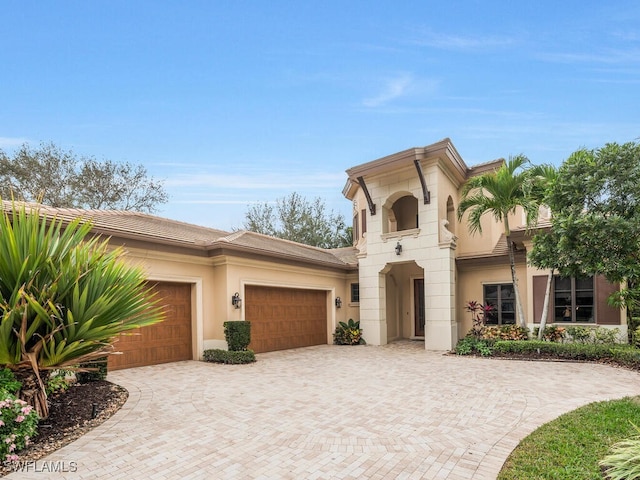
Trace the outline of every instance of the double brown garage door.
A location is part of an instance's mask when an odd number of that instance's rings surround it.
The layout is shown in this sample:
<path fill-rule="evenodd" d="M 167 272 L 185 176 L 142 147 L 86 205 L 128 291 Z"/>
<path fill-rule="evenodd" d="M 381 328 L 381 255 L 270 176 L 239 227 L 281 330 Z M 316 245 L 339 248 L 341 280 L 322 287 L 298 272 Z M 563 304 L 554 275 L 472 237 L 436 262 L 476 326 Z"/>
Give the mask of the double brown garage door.
<path fill-rule="evenodd" d="M 252 323 L 251 333 L 252 337 L 251 348 L 257 353 L 323 344 L 327 344 L 327 296 L 326 291 L 252 286 L 246 286 L 245 291 L 245 318 Z M 157 292 L 161 303 L 164 307 L 165 318 L 163 322 L 132 331 L 128 334 L 120 336 L 114 345 L 119 354 L 109 356 L 109 370 L 115 370 L 192 359 L 191 298 L 191 284 L 160 282 L 153 287 Z"/>
<path fill-rule="evenodd" d="M 251 342 L 250 347 L 257 353 L 323 344 L 327 344 L 327 296 L 326 291 L 253 286 L 245 286 L 245 319 L 251 322 Z"/>
<path fill-rule="evenodd" d="M 191 284 L 160 282 L 153 286 L 164 308 L 165 320 L 157 324 L 134 330 L 127 334 L 121 335 L 114 344 L 115 350 L 123 353 L 109 356 L 108 369 L 113 370 L 192 359 L 191 302 Z"/>

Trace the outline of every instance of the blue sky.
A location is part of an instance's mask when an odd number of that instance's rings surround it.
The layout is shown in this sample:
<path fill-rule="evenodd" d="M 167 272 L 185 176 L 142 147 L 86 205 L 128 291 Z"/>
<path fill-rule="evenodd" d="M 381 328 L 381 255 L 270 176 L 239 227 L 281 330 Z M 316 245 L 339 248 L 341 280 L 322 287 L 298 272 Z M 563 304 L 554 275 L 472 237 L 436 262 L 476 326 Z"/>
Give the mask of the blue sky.
<path fill-rule="evenodd" d="M 349 217 L 351 204 L 341 196 L 346 168 L 415 146 L 424 146 L 449 136 L 468 165 L 524 152 L 534 163 L 559 163 L 577 148 L 637 140 L 640 135 L 640 3 L 636 1 L 458 1 L 450 2 L 286 1 L 83 1 L 29 2 L 0 0 L 0 149 L 10 152 L 22 143 L 52 142 L 79 154 L 144 164 L 151 175 L 164 180 L 171 202 L 160 207 L 159 215 L 228 230 L 241 227 L 248 204 L 274 200 L 295 191 L 309 198 L 322 197 L 330 208 Z"/>

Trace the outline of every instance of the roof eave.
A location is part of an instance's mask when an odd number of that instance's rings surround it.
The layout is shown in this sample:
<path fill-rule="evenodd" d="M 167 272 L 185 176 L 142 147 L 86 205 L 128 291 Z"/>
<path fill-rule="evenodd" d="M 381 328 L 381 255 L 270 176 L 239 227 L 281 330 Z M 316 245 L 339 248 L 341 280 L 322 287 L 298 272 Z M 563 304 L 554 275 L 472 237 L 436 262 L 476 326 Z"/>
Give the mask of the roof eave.
<path fill-rule="evenodd" d="M 246 256 L 256 256 L 267 259 L 274 258 L 285 260 L 298 264 L 302 264 L 316 266 L 321 266 L 331 270 L 351 271 L 359 269 L 357 265 L 350 264 L 343 262 L 336 258 L 341 263 L 328 262 L 316 259 L 302 257 L 297 255 L 293 255 L 282 252 L 275 252 L 259 248 L 242 245 L 236 245 L 232 243 L 224 241 L 216 241 L 207 248 L 210 256 L 216 256 L 234 254 L 243 256 L 238 254 L 249 254 Z"/>

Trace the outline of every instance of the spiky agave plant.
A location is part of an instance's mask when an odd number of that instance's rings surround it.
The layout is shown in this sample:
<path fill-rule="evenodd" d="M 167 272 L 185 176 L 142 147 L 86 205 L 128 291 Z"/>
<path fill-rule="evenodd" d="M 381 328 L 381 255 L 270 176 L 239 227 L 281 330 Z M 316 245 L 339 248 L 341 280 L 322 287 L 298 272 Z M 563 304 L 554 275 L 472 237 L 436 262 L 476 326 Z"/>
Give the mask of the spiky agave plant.
<path fill-rule="evenodd" d="M 80 363 L 101 357 L 113 350 L 112 342 L 119 333 L 162 321 L 161 309 L 146 283 L 143 271 L 123 263 L 121 249 L 108 249 L 108 240 L 88 236 L 93 225 L 79 218 L 65 225 L 57 218 L 49 219 L 36 208 L 15 203 L 0 210 L 0 364 L 12 370 L 23 385 L 18 396 L 33 406 L 42 418 L 49 416 L 44 374 L 59 368 L 74 368 Z"/>

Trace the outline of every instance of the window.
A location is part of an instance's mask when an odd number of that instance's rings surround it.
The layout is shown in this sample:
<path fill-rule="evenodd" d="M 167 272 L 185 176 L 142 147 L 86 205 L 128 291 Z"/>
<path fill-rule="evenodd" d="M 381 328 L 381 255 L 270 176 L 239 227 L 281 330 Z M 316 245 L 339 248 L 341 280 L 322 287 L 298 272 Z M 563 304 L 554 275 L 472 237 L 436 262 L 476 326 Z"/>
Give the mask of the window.
<path fill-rule="evenodd" d="M 447 202 L 447 219 L 448 223 L 447 228 L 451 233 L 456 234 L 456 220 L 455 209 L 453 199 L 449 195 Z"/>
<path fill-rule="evenodd" d="M 392 209 L 393 214 L 396 221 L 396 231 L 408 230 L 411 229 L 418 228 L 418 202 L 416 198 L 410 195 L 407 195 L 400 198 L 393 204 Z"/>
<path fill-rule="evenodd" d="M 359 283 L 352 283 L 351 286 L 351 294 L 350 299 L 351 303 L 359 303 Z"/>
<path fill-rule="evenodd" d="M 491 325 L 496 325 L 515 324 L 515 294 L 513 284 L 502 284 L 484 285 L 484 303 L 494 307 L 493 311 L 487 314 L 486 319 L 486 324 Z"/>
<path fill-rule="evenodd" d="M 362 209 L 361 212 L 362 231 L 363 237 L 367 230 L 367 224 L 366 209 Z"/>
<path fill-rule="evenodd" d="M 554 322 L 566 322 L 593 323 L 595 320 L 594 311 L 594 283 L 592 277 L 582 278 L 573 278 L 555 276 L 554 279 Z"/>
<path fill-rule="evenodd" d="M 353 218 L 353 237 L 354 245 L 359 239 L 359 221 L 358 214 L 355 214 Z"/>

